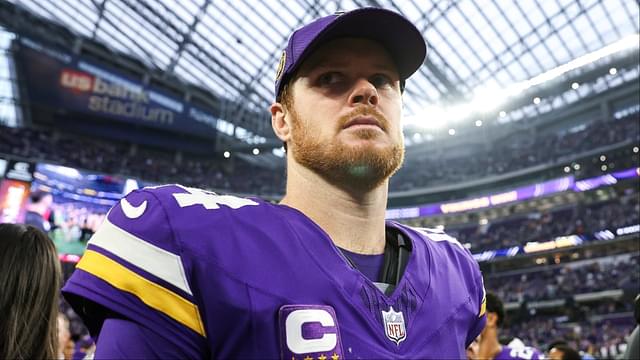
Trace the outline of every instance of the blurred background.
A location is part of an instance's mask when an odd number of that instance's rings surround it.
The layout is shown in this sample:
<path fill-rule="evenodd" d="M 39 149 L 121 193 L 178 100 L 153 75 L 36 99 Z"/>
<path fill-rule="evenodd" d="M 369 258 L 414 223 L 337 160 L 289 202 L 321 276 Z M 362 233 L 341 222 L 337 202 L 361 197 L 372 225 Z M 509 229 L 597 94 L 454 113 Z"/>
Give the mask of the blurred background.
<path fill-rule="evenodd" d="M 467 247 L 483 269 L 486 288 L 504 299 L 508 318 L 502 334 L 506 341 L 515 337 L 544 351 L 552 341 L 563 339 L 586 356 L 614 358 L 625 350 L 627 336 L 634 327 L 633 299 L 640 291 L 640 125 L 639 5 L 633 0 L 457 0 L 424 1 L 242 0 L 0 0 L 0 222 L 39 221 L 57 245 L 67 277 L 73 270 L 87 242 L 112 205 L 133 189 L 165 183 L 178 183 L 225 193 L 279 200 L 284 192 L 284 148 L 272 132 L 268 107 L 273 100 L 275 72 L 290 31 L 316 17 L 364 6 L 384 7 L 405 14 L 422 32 L 428 43 L 428 58 L 408 83 L 404 95 L 406 162 L 391 182 L 387 217 L 413 226 L 442 228 Z M 80 344 L 87 331 L 65 304 L 60 305 L 71 320 L 72 337 Z"/>

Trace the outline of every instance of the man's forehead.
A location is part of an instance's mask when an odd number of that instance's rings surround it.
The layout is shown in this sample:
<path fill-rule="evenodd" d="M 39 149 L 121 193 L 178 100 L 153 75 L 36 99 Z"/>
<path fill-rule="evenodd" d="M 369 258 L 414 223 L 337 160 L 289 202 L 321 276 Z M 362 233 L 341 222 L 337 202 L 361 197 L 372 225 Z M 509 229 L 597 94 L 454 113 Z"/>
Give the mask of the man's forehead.
<path fill-rule="evenodd" d="M 355 38 L 344 38 L 331 41 L 324 44 L 314 51 L 302 64 L 301 68 L 308 71 L 316 68 L 329 67 L 346 67 L 355 63 L 360 63 L 366 61 L 368 66 L 390 71 L 397 71 L 396 66 L 388 53 L 383 46 L 371 40 Z"/>

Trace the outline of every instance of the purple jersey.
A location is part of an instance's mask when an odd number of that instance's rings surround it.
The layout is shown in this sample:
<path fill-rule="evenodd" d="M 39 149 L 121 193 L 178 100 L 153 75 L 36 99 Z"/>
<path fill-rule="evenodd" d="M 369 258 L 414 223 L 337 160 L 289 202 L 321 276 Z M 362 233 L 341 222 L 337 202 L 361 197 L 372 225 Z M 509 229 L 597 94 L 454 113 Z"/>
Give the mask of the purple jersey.
<path fill-rule="evenodd" d="M 536 349 L 531 347 L 513 348 L 503 345 L 501 350 L 494 358 L 494 360 L 539 360 L 544 359 L 543 355 Z"/>
<path fill-rule="evenodd" d="M 301 359 L 311 357 L 325 360 L 347 358 L 464 358 L 467 345 L 483 330 L 485 322 L 484 290 L 478 265 L 469 252 L 454 239 L 441 232 L 409 227 L 390 221 L 386 225 L 400 231 L 413 248 L 402 279 L 390 296 L 386 296 L 366 276 L 352 268 L 324 231 L 306 216 L 295 209 L 258 200 L 222 195 L 177 185 L 169 185 L 134 191 L 112 208 L 102 226 L 92 238 L 74 274 L 63 289 L 66 297 L 95 335 L 106 317 L 124 317 L 153 331 L 169 343 L 199 358 L 272 358 Z"/>

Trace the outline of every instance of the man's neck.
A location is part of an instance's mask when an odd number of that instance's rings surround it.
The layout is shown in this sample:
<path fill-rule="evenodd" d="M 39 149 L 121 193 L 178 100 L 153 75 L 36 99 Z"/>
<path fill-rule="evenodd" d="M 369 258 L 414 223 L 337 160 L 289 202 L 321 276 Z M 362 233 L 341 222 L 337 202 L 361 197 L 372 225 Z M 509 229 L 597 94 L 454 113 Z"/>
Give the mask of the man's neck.
<path fill-rule="evenodd" d="M 370 191 L 349 191 L 331 184 L 309 169 L 299 166 L 289 166 L 288 173 L 286 194 L 280 203 L 298 209 L 321 227 L 330 237 L 336 246 L 356 253 L 367 254 L 380 254 L 384 252 L 385 242 L 385 211 L 387 202 L 388 180 L 380 186 Z"/>
<path fill-rule="evenodd" d="M 498 340 L 497 330 L 491 329 L 485 329 L 485 331 L 482 335 L 481 339 L 479 343 L 479 359 L 492 359 L 499 354 L 502 350 L 502 346 Z"/>

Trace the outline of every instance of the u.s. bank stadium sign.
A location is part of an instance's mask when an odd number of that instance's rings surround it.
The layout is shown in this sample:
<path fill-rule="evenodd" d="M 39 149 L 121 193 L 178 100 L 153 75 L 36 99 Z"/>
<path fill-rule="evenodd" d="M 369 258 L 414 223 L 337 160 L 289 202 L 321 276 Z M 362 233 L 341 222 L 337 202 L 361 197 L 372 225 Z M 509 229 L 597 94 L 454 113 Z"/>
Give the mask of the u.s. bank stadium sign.
<path fill-rule="evenodd" d="M 168 94 L 159 88 L 145 85 L 140 81 L 115 70 L 108 69 L 106 65 L 99 65 L 87 59 L 50 48 L 24 37 L 19 40 L 19 50 L 15 53 L 24 69 L 25 82 L 31 102 L 36 104 L 75 111 L 123 122 L 192 134 L 202 137 L 214 137 L 216 132 L 217 119 L 210 110 L 200 108 Z"/>

